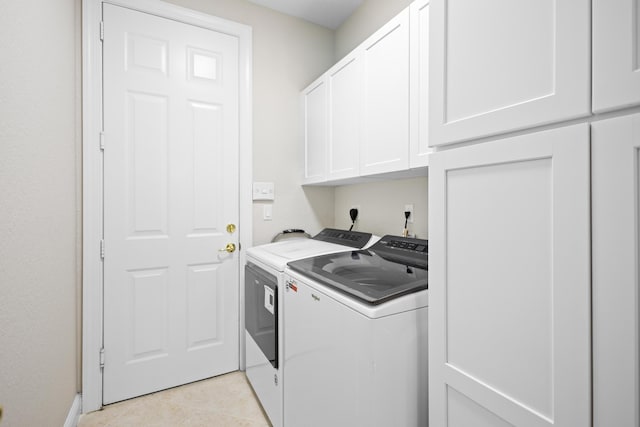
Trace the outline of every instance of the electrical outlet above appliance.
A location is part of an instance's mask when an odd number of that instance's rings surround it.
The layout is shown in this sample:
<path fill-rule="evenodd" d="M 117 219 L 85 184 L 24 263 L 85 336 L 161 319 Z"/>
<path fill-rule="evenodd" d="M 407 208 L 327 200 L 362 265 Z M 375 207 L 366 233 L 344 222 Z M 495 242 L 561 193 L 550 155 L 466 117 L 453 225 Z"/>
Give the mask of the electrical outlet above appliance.
<path fill-rule="evenodd" d="M 410 212 L 409 216 L 407 219 L 408 223 L 413 223 L 414 221 L 413 210 L 414 212 L 414 205 L 412 204 L 406 204 L 404 208 L 404 212 Z"/>

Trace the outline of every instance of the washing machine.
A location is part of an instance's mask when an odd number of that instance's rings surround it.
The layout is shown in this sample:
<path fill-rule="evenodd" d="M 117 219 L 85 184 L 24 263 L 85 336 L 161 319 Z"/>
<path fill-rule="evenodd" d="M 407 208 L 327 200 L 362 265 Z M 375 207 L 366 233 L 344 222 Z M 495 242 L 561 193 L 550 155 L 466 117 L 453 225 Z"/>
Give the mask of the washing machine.
<path fill-rule="evenodd" d="M 322 255 L 290 262 L 285 274 L 284 353 L 284 426 L 428 426 L 428 322 L 428 244 L 426 240 L 385 236 L 368 249 Z"/>
<path fill-rule="evenodd" d="M 302 258 L 363 248 L 377 239 L 369 233 L 326 228 L 311 239 L 295 238 L 253 247 L 247 250 L 245 270 L 245 327 L 246 375 L 272 424 L 276 426 L 283 426 L 283 316 L 287 305 L 283 305 L 284 271 L 288 262 Z"/>

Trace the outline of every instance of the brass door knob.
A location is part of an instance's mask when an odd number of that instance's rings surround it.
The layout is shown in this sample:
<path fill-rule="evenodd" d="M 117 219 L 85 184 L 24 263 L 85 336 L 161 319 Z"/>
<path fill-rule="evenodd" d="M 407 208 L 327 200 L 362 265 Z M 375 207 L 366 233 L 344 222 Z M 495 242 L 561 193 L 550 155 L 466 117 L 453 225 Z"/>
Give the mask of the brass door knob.
<path fill-rule="evenodd" d="M 225 248 L 219 250 L 219 252 L 224 252 L 233 253 L 236 249 L 236 245 L 233 243 L 228 243 L 225 247 Z"/>

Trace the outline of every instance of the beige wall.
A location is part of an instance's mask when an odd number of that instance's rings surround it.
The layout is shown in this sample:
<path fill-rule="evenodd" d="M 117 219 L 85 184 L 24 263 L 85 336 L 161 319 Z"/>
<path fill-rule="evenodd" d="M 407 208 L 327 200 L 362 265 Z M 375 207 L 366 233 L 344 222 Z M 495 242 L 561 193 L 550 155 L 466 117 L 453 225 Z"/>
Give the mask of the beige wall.
<path fill-rule="evenodd" d="M 350 220 L 348 213 L 352 205 L 361 205 L 360 219 L 355 229 L 372 232 L 378 234 L 401 234 L 404 223 L 404 204 L 415 204 L 414 223 L 409 225 L 410 232 L 421 238 L 428 238 L 428 216 L 427 195 L 428 181 L 427 177 L 409 179 L 336 187 L 334 207 L 336 227 L 348 227 Z M 335 52 L 337 60 L 355 48 L 379 28 L 410 4 L 412 0 L 365 0 L 361 6 L 337 29 L 335 37 Z"/>
<path fill-rule="evenodd" d="M 303 189 L 300 185 L 302 158 L 299 128 L 300 118 L 299 91 L 333 64 L 333 31 L 253 4 L 245 0 L 170 0 L 172 3 L 245 24 L 253 27 L 253 181 L 275 182 L 275 202 L 255 202 L 253 216 L 254 244 L 269 242 L 278 231 L 287 228 L 302 228 L 316 234 L 321 228 L 333 225 L 333 189 L 327 188 Z M 273 220 L 267 221 L 262 220 L 263 208 L 265 203 L 272 204 Z"/>
<path fill-rule="evenodd" d="M 414 178 L 352 185 L 335 188 L 335 206 L 336 228 L 348 228 L 351 223 L 349 211 L 354 206 L 359 206 L 359 215 L 353 230 L 371 232 L 381 236 L 386 234 L 401 235 L 404 224 L 404 209 L 406 204 L 414 204 L 414 222 L 408 224 L 409 233 L 420 238 L 428 238 L 427 219 L 428 208 L 427 201 L 428 181 L 426 177 Z"/>
<path fill-rule="evenodd" d="M 77 345 L 79 274 L 79 215 L 80 149 L 79 92 L 80 0 L 36 1 L 0 1 L 0 156 L 0 403 L 4 408 L 3 426 L 62 426 L 77 392 L 78 368 Z"/>

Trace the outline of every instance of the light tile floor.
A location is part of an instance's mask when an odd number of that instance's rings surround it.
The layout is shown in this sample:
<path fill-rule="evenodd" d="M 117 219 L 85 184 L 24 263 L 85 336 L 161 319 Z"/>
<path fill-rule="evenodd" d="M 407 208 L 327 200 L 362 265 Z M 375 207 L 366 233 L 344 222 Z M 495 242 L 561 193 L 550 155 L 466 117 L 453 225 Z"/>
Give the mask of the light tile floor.
<path fill-rule="evenodd" d="M 224 375 L 159 392 L 133 399 L 105 406 L 102 410 L 82 415 L 77 427 L 135 427 L 224 426 L 252 426 L 271 426 L 243 372 L 238 371 Z"/>

